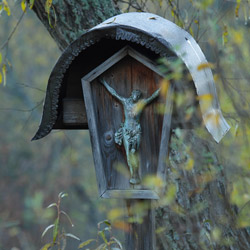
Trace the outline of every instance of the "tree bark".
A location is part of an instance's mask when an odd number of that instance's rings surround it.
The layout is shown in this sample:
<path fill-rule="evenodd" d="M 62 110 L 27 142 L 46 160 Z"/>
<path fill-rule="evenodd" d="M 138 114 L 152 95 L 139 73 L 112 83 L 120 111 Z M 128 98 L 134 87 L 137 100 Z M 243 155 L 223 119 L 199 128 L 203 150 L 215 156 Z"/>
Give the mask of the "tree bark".
<path fill-rule="evenodd" d="M 110 17 L 116 15 L 120 13 L 119 9 L 116 5 L 112 0 L 62 0 L 54 0 L 49 12 L 50 14 L 48 15 L 45 10 L 45 4 L 46 0 L 36 0 L 33 9 L 37 16 L 41 21 L 57 44 L 60 50 L 64 50 L 66 47 L 89 29 L 105 20 Z"/>
<path fill-rule="evenodd" d="M 224 250 L 228 249 L 233 250 L 250 249 L 250 242 L 249 231 L 243 228 L 237 228 L 236 221 L 239 214 L 237 207 L 230 204 L 230 196 L 228 192 L 228 183 L 231 181 L 227 179 L 226 171 L 226 167 L 221 165 L 216 154 L 217 150 L 217 146 L 213 143 L 200 138 L 191 130 L 182 130 L 178 129 L 172 136 L 170 146 L 169 162 L 167 173 L 167 190 L 166 201 L 163 200 L 163 205 L 156 210 L 156 228 L 164 228 L 163 232 L 157 234 L 157 240 L 158 250 L 181 249 L 185 250 L 194 249 L 213 249 Z M 168 189 L 170 186 L 175 187 L 175 192 Z"/>

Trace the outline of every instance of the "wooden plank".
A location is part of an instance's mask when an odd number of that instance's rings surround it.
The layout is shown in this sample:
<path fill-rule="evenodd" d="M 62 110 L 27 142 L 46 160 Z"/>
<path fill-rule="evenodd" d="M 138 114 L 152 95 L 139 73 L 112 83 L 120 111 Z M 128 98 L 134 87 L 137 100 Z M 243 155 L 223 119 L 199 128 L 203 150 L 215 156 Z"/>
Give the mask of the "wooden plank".
<path fill-rule="evenodd" d="M 103 193 L 102 198 L 111 198 L 128 199 L 151 199 L 155 200 L 160 198 L 159 197 L 154 191 L 150 190 L 107 190 L 107 191 Z"/>
<path fill-rule="evenodd" d="M 92 100 L 92 95 L 91 90 L 90 83 L 87 81 L 82 80 L 82 86 L 85 103 L 88 120 L 89 127 L 90 133 L 90 137 L 92 146 L 93 156 L 96 174 L 99 193 L 100 196 L 105 192 L 107 188 L 107 184 L 104 171 L 103 168 L 103 163 L 101 151 L 101 148 L 99 140 L 98 132 L 97 128 L 96 117 Z"/>
<path fill-rule="evenodd" d="M 165 183 L 166 175 L 166 160 L 168 156 L 169 144 L 170 135 L 171 131 L 171 121 L 172 117 L 173 101 L 173 94 L 174 88 L 173 84 L 170 84 L 166 98 L 165 112 L 164 117 L 163 123 L 161 140 L 160 145 L 159 157 L 157 173 L 158 177 L 162 178 L 162 179 Z"/>
<path fill-rule="evenodd" d="M 155 215 L 153 207 L 152 209 L 152 204 L 150 200 L 127 200 L 126 204 L 128 216 L 128 221 L 133 221 L 128 223 L 130 229 L 125 235 L 125 250 L 156 250 L 155 241 Z M 141 215 L 142 211 L 137 211 L 132 207 L 137 207 L 143 207 L 146 212 L 142 219 L 144 219 L 140 223 Z"/>
<path fill-rule="evenodd" d="M 128 55 L 128 50 L 129 46 L 126 46 L 120 50 L 104 62 L 97 67 L 82 78 L 84 80 L 86 80 L 90 82 L 97 78 L 99 76 L 108 69 L 118 62 L 127 55 Z"/>
<path fill-rule="evenodd" d="M 135 50 L 131 48 L 129 48 L 128 53 L 129 55 L 135 59 L 140 62 L 147 67 L 159 75 L 163 77 L 165 77 L 165 75 L 158 69 L 156 64 L 153 61 L 146 57 L 141 54 Z"/>
<path fill-rule="evenodd" d="M 63 99 L 63 123 L 69 125 L 86 125 L 87 127 L 87 118 L 86 111 L 84 103 L 85 102 L 81 99 L 70 99 L 67 98 Z"/>

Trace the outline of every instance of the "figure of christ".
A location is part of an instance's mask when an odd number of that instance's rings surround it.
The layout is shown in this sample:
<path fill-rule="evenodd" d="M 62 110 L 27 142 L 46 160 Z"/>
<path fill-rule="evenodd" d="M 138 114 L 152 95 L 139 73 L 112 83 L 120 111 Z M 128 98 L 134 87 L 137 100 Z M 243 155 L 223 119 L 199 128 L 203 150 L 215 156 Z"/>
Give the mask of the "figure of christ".
<path fill-rule="evenodd" d="M 156 90 L 150 97 L 146 99 L 142 99 L 142 94 L 140 90 L 133 90 L 130 97 L 126 98 L 121 96 L 111 87 L 108 84 L 104 79 L 100 79 L 100 82 L 104 85 L 108 92 L 122 103 L 125 117 L 125 122 L 121 123 L 120 127 L 115 134 L 115 143 L 121 146 L 123 142 L 125 150 L 127 159 L 127 163 L 129 167 L 131 177 L 130 182 L 131 184 L 136 185 L 140 183 L 139 170 L 139 158 L 137 152 L 139 148 L 141 139 L 141 132 L 140 117 L 142 112 L 146 105 L 152 102 L 155 98 L 159 96 L 160 89 Z"/>

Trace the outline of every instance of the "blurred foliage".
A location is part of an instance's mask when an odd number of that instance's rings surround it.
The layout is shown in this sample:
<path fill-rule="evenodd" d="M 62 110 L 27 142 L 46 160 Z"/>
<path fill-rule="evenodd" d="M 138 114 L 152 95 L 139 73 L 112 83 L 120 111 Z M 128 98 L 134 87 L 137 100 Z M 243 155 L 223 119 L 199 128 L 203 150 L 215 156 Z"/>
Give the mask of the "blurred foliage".
<path fill-rule="evenodd" d="M 147 11 L 158 14 L 174 22 L 194 36 L 207 57 L 209 64 L 200 66 L 200 70 L 209 66 L 213 71 L 223 114 L 232 128 L 219 145 L 214 145 L 203 125 L 191 132 L 184 126 L 175 129 L 171 141 L 171 149 L 169 153 L 168 182 L 160 180 L 153 176 L 147 176 L 143 181 L 144 185 L 157 190 L 161 195 L 161 199 L 155 203 L 157 226 L 156 230 L 159 249 L 179 249 L 184 234 L 188 239 L 188 243 L 195 248 L 198 244 L 201 249 L 217 248 L 222 250 L 234 245 L 245 237 L 249 238 L 250 216 L 250 163 L 249 144 L 250 132 L 249 123 L 250 111 L 249 62 L 250 54 L 249 31 L 250 24 L 249 17 L 250 1 L 231 0 L 144 0 L 132 1 L 117 1 L 123 12 L 132 11 Z M 50 241 L 47 234 L 41 239 L 42 232 L 57 214 L 51 209 L 43 208 L 57 198 L 57 194 L 62 190 L 66 190 L 70 195 L 64 202 L 65 209 L 75 223 L 75 228 L 65 225 L 65 230 L 79 236 L 87 244 L 96 232 L 96 224 L 107 216 L 112 223 L 112 227 L 124 231 L 129 231 L 129 223 L 136 222 L 140 223 L 149 207 L 143 203 L 131 207 L 130 213 L 142 215 L 125 219 L 126 211 L 114 200 L 97 200 L 97 190 L 91 152 L 88 131 L 55 131 L 49 136 L 39 141 L 30 143 L 30 139 L 35 132 L 42 112 L 42 105 L 49 74 L 54 63 L 60 54 L 55 44 L 34 15 L 27 7 L 32 8 L 35 1 L 12 1 L 2 0 L 0 4 L 0 44 L 0 140 L 0 249 L 19 249 L 32 250 Z M 175 96 L 176 107 L 184 111 L 179 114 L 180 118 L 186 122 L 190 121 L 193 115 L 200 116 L 192 101 L 198 101 L 185 85 L 183 90 L 178 91 Z M 170 66 L 171 71 L 163 84 L 162 92 L 167 92 L 171 79 L 190 83 L 191 79 L 185 72 L 185 66 L 178 60 L 172 64 L 163 61 L 166 71 Z M 67 243 L 68 249 L 76 249 L 80 244 L 70 238 Z M 52 1 L 46 1 L 48 21 L 52 6 Z M 212 96 L 203 96 L 209 106 Z M 98 232 L 104 232 L 99 227 Z M 247 230 L 241 235 L 243 229 Z M 108 238 L 110 242 L 114 239 Z"/>

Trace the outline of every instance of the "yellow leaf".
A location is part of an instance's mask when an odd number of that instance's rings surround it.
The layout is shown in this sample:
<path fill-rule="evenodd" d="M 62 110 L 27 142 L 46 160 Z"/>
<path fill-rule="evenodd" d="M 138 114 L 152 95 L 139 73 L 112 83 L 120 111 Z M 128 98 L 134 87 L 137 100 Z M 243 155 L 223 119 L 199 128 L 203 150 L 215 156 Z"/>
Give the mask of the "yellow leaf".
<path fill-rule="evenodd" d="M 45 6 L 45 10 L 49 15 L 50 9 L 52 5 L 53 0 L 46 0 Z"/>
<path fill-rule="evenodd" d="M 55 244 L 51 243 L 49 243 L 45 245 L 40 249 L 43 250 L 48 250 Z"/>
<path fill-rule="evenodd" d="M 218 74 L 214 74 L 214 80 L 216 83 L 219 79 L 219 75 Z"/>
<path fill-rule="evenodd" d="M 86 241 L 81 243 L 78 247 L 78 249 L 82 248 L 88 245 L 92 242 L 96 241 L 96 239 L 90 239 Z"/>
<path fill-rule="evenodd" d="M 198 100 L 207 101 L 211 101 L 213 99 L 213 95 L 211 94 L 205 94 L 203 95 L 197 96 L 196 99 Z"/>
<path fill-rule="evenodd" d="M 21 9 L 22 7 L 23 12 L 26 12 L 27 5 L 26 4 L 26 0 L 22 0 L 21 5 Z"/>
<path fill-rule="evenodd" d="M 0 65 L 2 62 L 2 54 L 0 52 Z"/>
<path fill-rule="evenodd" d="M 114 220 L 124 215 L 124 213 L 123 209 L 115 208 L 116 209 L 111 209 L 109 213 L 108 212 L 108 217 L 110 220 Z"/>
<path fill-rule="evenodd" d="M 4 80 L 3 84 L 5 87 L 6 83 L 6 75 L 7 69 L 5 63 L 2 68 L 3 76 L 3 80 Z"/>
<path fill-rule="evenodd" d="M 126 222 L 122 221 L 116 221 L 112 224 L 114 228 L 119 229 L 126 232 L 130 232 L 131 231 L 130 224 Z"/>
<path fill-rule="evenodd" d="M 239 16 L 239 10 L 241 2 L 241 0 L 237 0 L 237 4 L 235 10 L 235 15 L 237 19 Z"/>
<path fill-rule="evenodd" d="M 11 13 L 7 0 L 3 0 L 4 8 L 4 9 L 7 13 L 8 16 L 12 15 L 11 14 Z"/>
<path fill-rule="evenodd" d="M 156 187 L 159 188 L 163 187 L 163 183 L 164 184 L 161 178 L 158 177 L 154 175 L 149 175 L 145 177 L 143 181 L 143 185 L 148 186 L 146 187 L 152 188 L 152 189 Z"/>
<path fill-rule="evenodd" d="M 211 235 L 212 235 L 213 240 L 216 242 L 220 241 L 221 237 L 221 230 L 219 228 L 215 227 L 212 231 Z"/>
<path fill-rule="evenodd" d="M 197 70 L 199 70 L 199 71 L 204 69 L 207 68 L 214 68 L 214 65 L 212 63 L 206 62 L 208 63 L 202 63 L 197 66 Z"/>
<path fill-rule="evenodd" d="M 3 79 L 2 78 L 2 73 L 0 71 L 0 84 L 1 84 Z"/>
<path fill-rule="evenodd" d="M 166 79 L 163 79 L 161 82 L 161 87 L 160 92 L 162 96 L 166 96 L 167 95 L 170 84 L 170 81 Z"/>
<path fill-rule="evenodd" d="M 223 46 L 227 44 L 228 42 L 228 30 L 226 25 L 224 25 L 223 30 Z"/>
<path fill-rule="evenodd" d="M 137 114 L 141 112 L 145 106 L 145 101 L 141 100 L 137 102 L 133 109 L 133 112 Z"/>
<path fill-rule="evenodd" d="M 243 42 L 243 35 L 241 31 L 232 31 L 232 37 L 234 42 L 239 45 Z"/>
<path fill-rule="evenodd" d="M 193 169 L 194 163 L 194 159 L 192 158 L 191 157 L 185 165 L 185 170 L 188 170 L 189 171 Z"/>

